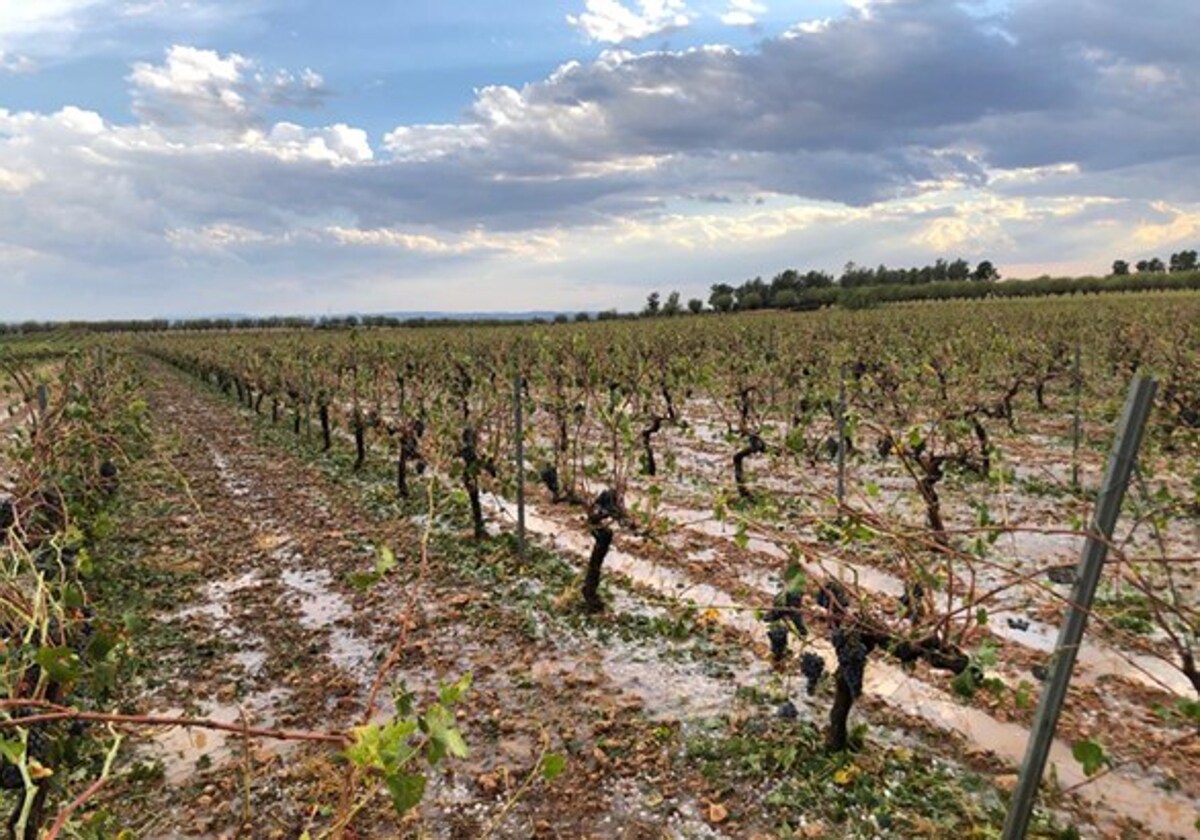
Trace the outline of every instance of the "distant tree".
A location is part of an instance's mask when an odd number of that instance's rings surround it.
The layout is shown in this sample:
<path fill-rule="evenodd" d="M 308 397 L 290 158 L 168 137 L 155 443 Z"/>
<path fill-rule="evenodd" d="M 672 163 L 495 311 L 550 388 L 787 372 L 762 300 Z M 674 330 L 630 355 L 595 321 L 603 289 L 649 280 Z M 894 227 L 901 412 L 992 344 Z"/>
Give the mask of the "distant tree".
<path fill-rule="evenodd" d="M 858 266 L 854 261 L 848 261 L 845 265 L 839 282 L 843 287 L 852 288 L 871 285 L 875 283 L 876 272 L 872 269 Z"/>
<path fill-rule="evenodd" d="M 589 313 L 585 311 L 581 311 L 575 314 L 574 320 L 581 323 L 590 321 L 591 317 Z"/>
<path fill-rule="evenodd" d="M 939 282 L 947 280 L 948 264 L 945 259 L 938 258 L 932 268 L 932 278 L 935 282 Z"/>
<path fill-rule="evenodd" d="M 970 265 L 966 260 L 959 258 L 950 263 L 946 269 L 946 278 L 951 281 L 961 281 L 966 280 L 970 277 L 971 273 Z"/>
<path fill-rule="evenodd" d="M 570 317 L 564 313 L 560 313 L 555 315 L 553 319 L 553 323 L 558 324 L 562 324 L 569 323 Z"/>
<path fill-rule="evenodd" d="M 734 291 L 738 309 L 752 309 L 761 308 L 766 305 L 770 298 L 770 286 L 763 281 L 761 277 L 757 277 L 744 283 Z M 755 302 L 751 305 L 747 305 L 747 299 L 750 295 Z"/>
<path fill-rule="evenodd" d="M 978 282 L 992 282 L 1000 279 L 1000 274 L 992 262 L 988 260 L 982 260 L 976 267 L 970 278 Z"/>
<path fill-rule="evenodd" d="M 832 286 L 834 282 L 834 278 L 828 273 L 820 271 L 810 270 L 803 276 L 801 284 L 804 289 L 827 288 Z"/>
<path fill-rule="evenodd" d="M 1197 270 L 1197 250 L 1185 250 L 1171 255 L 1169 261 L 1169 269 L 1171 273 L 1188 272 Z"/>
<path fill-rule="evenodd" d="M 1165 273 L 1166 267 L 1160 258 L 1155 257 L 1148 260 L 1139 260 L 1136 264 L 1137 273 Z"/>
<path fill-rule="evenodd" d="M 1128 262 L 1119 258 L 1112 263 L 1112 275 L 1117 276 L 1124 276 L 1130 274 L 1130 266 Z"/>
<path fill-rule="evenodd" d="M 735 302 L 735 290 L 733 286 L 729 284 L 722 283 L 712 285 L 709 300 L 709 305 L 715 310 L 721 312 L 727 312 L 733 309 Z"/>
<path fill-rule="evenodd" d="M 683 310 L 680 298 L 680 293 L 677 291 L 673 291 L 669 294 L 665 303 L 662 308 L 662 314 L 669 317 L 675 316 L 681 314 Z"/>
<path fill-rule="evenodd" d="M 710 296 L 709 303 L 712 308 L 718 312 L 730 312 L 734 307 L 734 296 L 732 291 L 715 293 Z"/>
<path fill-rule="evenodd" d="M 687 305 L 689 311 L 693 314 L 699 314 L 703 311 L 704 303 L 700 298 L 690 298 Z"/>
<path fill-rule="evenodd" d="M 772 300 L 772 308 L 787 309 L 793 308 L 798 305 L 800 298 L 796 291 L 786 289 L 777 293 Z"/>
<path fill-rule="evenodd" d="M 646 305 L 641 314 L 645 317 L 654 317 L 658 315 L 661 309 L 659 292 L 655 291 L 650 294 L 647 298 Z"/>
<path fill-rule="evenodd" d="M 798 291 L 801 287 L 802 277 L 795 269 L 788 269 L 773 277 L 769 289 L 771 305 L 775 307 L 780 306 L 776 299 L 781 293 Z"/>
<path fill-rule="evenodd" d="M 618 320 L 621 317 L 616 309 L 609 309 L 598 312 L 596 317 L 598 321 Z"/>
<path fill-rule="evenodd" d="M 738 310 L 754 310 L 761 309 L 765 302 L 762 292 L 752 290 L 740 295 L 738 302 Z"/>

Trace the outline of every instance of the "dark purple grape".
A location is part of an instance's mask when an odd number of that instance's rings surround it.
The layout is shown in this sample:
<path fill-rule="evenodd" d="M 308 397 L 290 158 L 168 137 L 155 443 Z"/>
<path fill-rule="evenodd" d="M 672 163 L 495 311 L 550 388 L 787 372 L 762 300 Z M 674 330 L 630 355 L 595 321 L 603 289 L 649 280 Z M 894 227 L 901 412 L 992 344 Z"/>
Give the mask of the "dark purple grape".
<path fill-rule="evenodd" d="M 19 769 L 17 766 L 11 763 L 6 759 L 0 759 L 0 790 L 18 790 L 24 787 L 24 781 Z"/>
<path fill-rule="evenodd" d="M 778 594 L 775 598 L 773 608 L 763 616 L 763 620 L 769 622 L 787 622 L 799 638 L 806 638 L 808 631 L 800 608 L 803 598 L 803 592 L 788 590 Z"/>
<path fill-rule="evenodd" d="M 818 605 L 836 613 L 841 613 L 849 605 L 849 596 L 842 585 L 837 580 L 826 580 L 819 588 L 816 598 Z"/>
<path fill-rule="evenodd" d="M 559 479 L 557 469 L 552 465 L 545 465 L 539 474 L 540 480 L 555 497 L 559 496 L 560 488 Z"/>
<path fill-rule="evenodd" d="M 819 682 L 825 671 L 826 665 L 825 660 L 817 654 L 810 652 L 805 652 L 802 657 L 801 664 L 801 672 L 806 680 L 806 691 L 809 696 L 813 695 Z"/>
<path fill-rule="evenodd" d="M 770 642 L 772 658 L 775 663 L 780 663 L 787 657 L 788 651 L 788 630 L 782 623 L 773 623 L 768 630 L 768 638 Z"/>

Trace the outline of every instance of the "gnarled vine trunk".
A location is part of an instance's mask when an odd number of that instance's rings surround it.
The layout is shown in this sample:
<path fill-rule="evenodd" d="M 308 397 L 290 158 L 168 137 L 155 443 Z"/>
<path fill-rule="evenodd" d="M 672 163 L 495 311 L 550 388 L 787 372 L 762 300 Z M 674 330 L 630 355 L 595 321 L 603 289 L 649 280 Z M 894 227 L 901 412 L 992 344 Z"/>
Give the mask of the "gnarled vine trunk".
<path fill-rule="evenodd" d="M 595 613 L 604 610 L 604 605 L 599 595 L 599 588 L 603 563 L 614 539 L 614 534 L 611 528 L 603 525 L 596 525 L 590 530 L 594 543 L 588 562 L 582 592 L 585 608 L 589 612 Z"/>
<path fill-rule="evenodd" d="M 748 444 L 734 455 L 733 460 L 735 482 L 739 495 L 746 500 L 753 497 L 746 483 L 744 463 L 745 459 L 754 455 L 763 453 L 767 450 L 765 443 L 758 434 L 750 433 Z"/>

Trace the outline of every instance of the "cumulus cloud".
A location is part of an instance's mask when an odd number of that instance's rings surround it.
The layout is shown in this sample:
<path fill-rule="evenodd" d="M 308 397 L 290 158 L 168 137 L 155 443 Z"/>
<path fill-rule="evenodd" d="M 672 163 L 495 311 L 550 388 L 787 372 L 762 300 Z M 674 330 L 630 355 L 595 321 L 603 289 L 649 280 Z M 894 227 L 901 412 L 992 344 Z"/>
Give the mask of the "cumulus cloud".
<path fill-rule="evenodd" d="M 753 26 L 758 22 L 759 16 L 766 13 L 767 9 L 764 5 L 754 0 L 729 0 L 729 9 L 720 16 L 721 22 L 729 26 Z"/>
<path fill-rule="evenodd" d="M 617 0 L 587 0 L 585 11 L 579 15 L 568 15 L 567 19 L 570 24 L 578 29 L 591 41 L 614 44 L 643 39 L 671 30 L 687 27 L 691 21 L 684 0 L 636 0 L 637 9 L 631 9 Z"/>
<path fill-rule="evenodd" d="M 311 108 L 319 106 L 326 94 L 322 77 L 308 68 L 297 75 L 285 70 L 267 71 L 251 60 L 236 53 L 222 55 L 214 51 L 176 45 L 168 48 L 163 64 L 135 63 L 130 76 L 134 113 L 145 122 L 162 126 L 197 126 L 241 130 L 260 124 L 265 110 L 278 107 Z"/>
<path fill-rule="evenodd" d="M 1189 243 L 1195 245 L 1195 240 L 1200 234 L 1200 210 L 1194 209 L 1190 212 L 1184 209 L 1172 206 L 1165 202 L 1152 202 L 1150 206 L 1154 219 L 1141 220 L 1134 231 L 1133 239 L 1136 244 L 1145 248 L 1150 248 Z"/>

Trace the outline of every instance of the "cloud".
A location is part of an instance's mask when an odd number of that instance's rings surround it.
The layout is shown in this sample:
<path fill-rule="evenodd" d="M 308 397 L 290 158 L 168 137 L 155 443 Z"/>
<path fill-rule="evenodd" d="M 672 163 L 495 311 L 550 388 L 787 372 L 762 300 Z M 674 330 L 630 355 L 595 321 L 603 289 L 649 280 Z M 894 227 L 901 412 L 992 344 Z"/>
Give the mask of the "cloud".
<path fill-rule="evenodd" d="M 39 39 L 54 41 L 61 37 L 78 35 L 82 19 L 104 4 L 104 0 L 39 0 L 35 2 L 6 3 L 4 13 L 0 18 L 0 48 L 9 49 L 20 46 L 26 46 Z"/>
<path fill-rule="evenodd" d="M 256 17 L 277 0 L 240 0 L 236 4 L 217 0 L 8 0 L 0 17 L 0 51 L 10 51 L 37 59 L 66 59 L 101 53 L 114 53 L 131 43 L 145 42 L 149 36 L 153 43 L 160 44 L 163 35 L 182 34 L 195 38 L 203 33 L 226 28 L 235 22 Z"/>
<path fill-rule="evenodd" d="M 729 26 L 754 26 L 757 22 L 760 15 L 767 13 L 767 8 L 755 0 L 728 0 L 730 8 L 720 16 L 721 22 Z"/>
<path fill-rule="evenodd" d="M 214 51 L 176 45 L 167 49 L 164 63 L 158 65 L 142 62 L 134 64 L 129 80 L 132 85 L 132 109 L 146 123 L 162 126 L 181 126 L 244 130 L 262 123 L 265 110 L 278 107 L 311 108 L 319 106 L 326 94 L 322 77 L 308 68 L 296 76 L 287 70 L 268 72 L 249 59 L 233 52 L 224 56 Z"/>
<path fill-rule="evenodd" d="M 401 127 L 389 134 L 385 144 L 399 160 L 457 161 L 467 170 L 482 166 L 495 178 L 576 179 L 583 168 L 630 156 L 660 159 L 657 175 L 669 183 L 676 172 L 734 186 L 857 203 L 876 201 L 944 179 L 979 178 L 978 165 L 967 155 L 952 153 L 956 145 L 970 146 L 974 123 L 988 117 L 1054 110 L 1073 101 L 1073 83 L 1055 72 L 1053 55 L 1024 55 L 1005 38 L 982 30 L 972 16 L 946 3 L 931 11 L 900 3 L 875 8 L 870 17 L 844 17 L 816 36 L 770 39 L 750 53 L 723 47 L 701 47 L 678 52 L 607 52 L 591 63 L 569 62 L 545 80 L 520 87 L 483 87 L 462 124 Z"/>
<path fill-rule="evenodd" d="M 0 75 L 7 73 L 17 75 L 23 75 L 32 73 L 37 71 L 37 63 L 27 56 L 10 54 L 0 50 Z"/>
<path fill-rule="evenodd" d="M 632 9 L 615 0 L 586 0 L 586 10 L 580 15 L 567 15 L 567 21 L 580 30 L 591 41 L 614 44 L 643 39 L 669 31 L 687 27 L 691 21 L 684 0 L 636 0 L 637 10 Z"/>
<path fill-rule="evenodd" d="M 1171 245 L 1196 245 L 1195 239 L 1200 235 L 1200 211 L 1193 210 L 1192 212 L 1171 206 L 1165 202 L 1153 202 L 1150 208 L 1155 216 L 1166 217 L 1164 221 L 1140 221 L 1133 233 L 1133 241 L 1139 246 L 1150 249 Z"/>
<path fill-rule="evenodd" d="M 1128 40 L 1092 19 L 1071 22 L 1049 5 L 1020 0 L 999 16 L 945 0 L 896 0 L 860 5 L 838 18 L 763 40 L 754 48 L 610 49 L 524 85 L 482 85 L 458 121 L 400 124 L 377 139 L 350 121 L 323 126 L 312 110 L 327 95 L 316 73 L 275 70 L 246 55 L 174 45 L 159 62 L 137 62 L 128 75 L 134 120 L 121 122 L 77 106 L 48 113 L 0 110 L 0 295 L 28 307 L 14 318 L 69 305 L 96 315 L 140 294 L 160 313 L 173 305 L 167 281 L 211 295 L 186 306 L 257 311 L 377 305 L 385 309 L 420 292 L 422 305 L 445 307 L 454 298 L 522 307 L 544 299 L 585 306 L 584 294 L 629 294 L 590 305 L 636 304 L 639 283 L 710 283 L 794 264 L 836 269 L 845 261 L 921 262 L 950 252 L 1030 266 L 1098 260 L 1096 270 L 1151 247 L 1186 247 L 1200 217 L 1200 155 L 1190 141 L 1200 107 L 1200 54 L 1168 48 L 1161 22 L 1132 22 Z M 1062 0 L 1078 14 L 1112 15 L 1118 0 Z M 638 5 L 637 19 L 689 14 L 681 4 Z M 474 294 L 482 278 L 502 288 Z"/>

